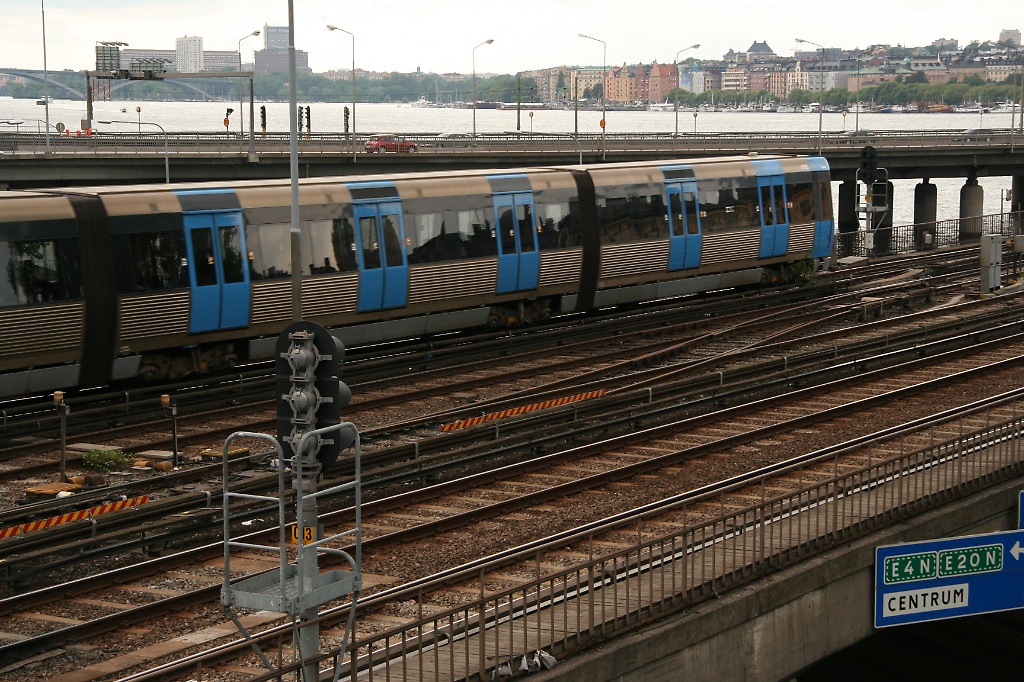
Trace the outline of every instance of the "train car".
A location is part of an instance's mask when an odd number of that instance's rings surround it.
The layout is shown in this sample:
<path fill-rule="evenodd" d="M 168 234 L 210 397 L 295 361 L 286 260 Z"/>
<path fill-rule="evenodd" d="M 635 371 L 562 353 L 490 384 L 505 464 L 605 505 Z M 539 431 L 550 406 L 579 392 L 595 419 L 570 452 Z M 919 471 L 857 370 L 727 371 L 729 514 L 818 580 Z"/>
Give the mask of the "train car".
<path fill-rule="evenodd" d="M 784 278 L 813 261 L 819 268 L 832 252 L 833 227 L 827 163 L 819 157 L 760 157 L 753 155 L 690 161 L 648 162 L 485 171 L 464 171 L 302 180 L 299 188 L 302 316 L 326 326 L 348 345 L 420 336 L 480 326 L 495 328 L 541 321 L 553 315 Z M 134 379 L 161 380 L 232 367 L 238 361 L 270 357 L 277 335 L 292 319 L 290 182 L 276 180 L 0 193 L 0 261 L 6 264 L 0 283 L 0 395 L 13 396 Z"/>

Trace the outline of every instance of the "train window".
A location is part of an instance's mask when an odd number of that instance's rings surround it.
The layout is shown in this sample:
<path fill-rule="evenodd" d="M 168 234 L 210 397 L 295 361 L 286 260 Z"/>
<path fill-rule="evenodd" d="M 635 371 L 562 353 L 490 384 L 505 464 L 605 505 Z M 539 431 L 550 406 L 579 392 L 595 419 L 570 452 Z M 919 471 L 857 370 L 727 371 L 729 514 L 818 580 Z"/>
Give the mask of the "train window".
<path fill-rule="evenodd" d="M 385 259 L 385 265 L 390 266 L 403 265 L 403 246 L 398 231 L 398 227 L 395 223 L 395 218 L 391 215 L 386 214 L 381 216 L 381 222 L 384 239 Z"/>
<path fill-rule="evenodd" d="M 351 220 L 346 217 L 333 220 L 331 239 L 331 243 L 338 269 L 343 272 L 357 271 L 358 267 L 355 254 L 354 228 Z M 325 266 L 330 264 L 325 261 Z"/>
<path fill-rule="evenodd" d="M 72 239 L 53 239 L 32 241 L 0 242 L 0 261 L 5 263 L 4 276 L 0 278 L 0 306 L 9 306 L 77 299 L 82 297 L 81 282 L 76 242 Z"/>
<path fill-rule="evenodd" d="M 452 219 L 446 221 L 445 233 L 446 237 L 446 253 L 451 254 L 450 248 L 454 247 L 463 249 L 469 258 L 496 256 L 497 252 L 496 239 L 491 225 L 484 211 L 479 209 L 456 210 L 451 213 Z"/>
<path fill-rule="evenodd" d="M 525 253 L 534 251 L 534 247 L 535 241 L 533 235 L 534 228 L 531 207 L 528 205 L 516 205 L 519 222 L 519 234 L 520 252 Z"/>
<path fill-rule="evenodd" d="M 216 270 L 213 246 L 212 228 L 200 228 L 191 230 L 193 253 L 192 263 L 195 274 L 195 282 L 197 286 L 207 286 L 217 284 Z"/>
<path fill-rule="evenodd" d="M 572 247 L 578 245 L 578 232 L 574 234 L 571 224 L 569 207 L 568 203 L 552 203 L 548 204 L 535 204 L 538 215 L 538 241 L 540 250 L 547 250 Z"/>
<path fill-rule="evenodd" d="M 811 182 L 795 182 L 787 183 L 786 188 L 786 192 L 788 197 L 789 215 L 790 220 L 794 223 L 808 222 L 814 220 L 814 205 L 813 188 Z"/>
<path fill-rule="evenodd" d="M 599 196 L 598 208 L 601 239 L 603 243 L 615 243 L 668 238 L 668 209 L 664 202 L 660 189 L 648 184 L 602 188 L 604 196 Z"/>
<path fill-rule="evenodd" d="M 140 291 L 153 291 L 177 288 L 187 286 L 187 266 L 183 264 L 185 260 L 185 251 L 180 232 L 135 233 L 127 235 L 130 256 L 127 261 L 131 270 L 131 278 L 121 279 L 121 290 L 126 293 Z"/>
<path fill-rule="evenodd" d="M 698 207 L 696 194 L 692 192 L 688 191 L 683 193 L 687 230 L 691 234 L 698 234 L 699 230 L 698 217 Z"/>
<path fill-rule="evenodd" d="M 291 268 L 290 229 L 289 225 L 281 223 L 272 224 L 249 224 L 246 228 L 246 238 L 249 254 L 250 279 L 254 280 L 290 277 Z"/>
<path fill-rule="evenodd" d="M 721 186 L 716 189 L 712 187 L 699 189 L 701 209 L 706 215 L 702 224 L 706 232 L 713 232 L 760 227 L 760 223 L 758 191 L 756 186 Z"/>
<path fill-rule="evenodd" d="M 445 223 L 443 214 L 439 212 L 412 214 L 406 222 L 406 234 L 408 242 L 408 261 L 410 265 L 434 262 L 445 260 L 444 228 Z"/>
<path fill-rule="evenodd" d="M 828 172 L 814 173 L 815 178 L 818 182 L 818 211 L 816 216 L 818 220 L 832 220 L 833 212 L 831 186 L 828 180 Z"/>
<path fill-rule="evenodd" d="M 303 275 L 317 275 L 337 272 L 343 260 L 350 266 L 346 269 L 355 269 L 352 249 L 351 222 L 347 219 L 303 221 L 300 229 L 302 248 Z M 347 249 L 342 246 L 346 239 L 346 227 L 348 245 Z"/>
<path fill-rule="evenodd" d="M 361 239 L 361 247 L 363 258 L 363 265 L 364 269 L 377 269 L 381 267 L 380 251 L 377 237 L 376 220 L 376 216 L 364 216 L 359 219 L 359 227 Z"/>
<path fill-rule="evenodd" d="M 222 266 L 224 283 L 236 283 L 245 281 L 242 262 L 240 231 L 238 227 L 233 225 L 219 227 Z"/>
<path fill-rule="evenodd" d="M 499 227 L 502 252 L 506 254 L 515 253 L 516 251 L 515 229 L 512 206 L 505 206 L 500 208 L 497 218 L 497 222 Z"/>

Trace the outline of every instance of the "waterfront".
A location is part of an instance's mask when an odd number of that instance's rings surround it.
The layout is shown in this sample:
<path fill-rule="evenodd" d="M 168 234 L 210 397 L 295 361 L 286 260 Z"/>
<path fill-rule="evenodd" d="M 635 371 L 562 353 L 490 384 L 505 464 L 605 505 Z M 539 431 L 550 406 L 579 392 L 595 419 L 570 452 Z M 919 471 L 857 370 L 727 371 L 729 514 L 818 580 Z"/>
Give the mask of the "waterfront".
<path fill-rule="evenodd" d="M 154 102 L 101 101 L 94 104 L 94 120 L 118 120 L 136 123 L 97 125 L 103 131 L 137 132 L 137 121 L 157 123 L 169 132 L 224 132 L 223 120 L 227 107 L 235 110 L 230 118 L 231 131 L 239 131 L 239 102 Z M 356 104 L 356 130 L 360 136 L 379 132 L 429 134 L 452 132 L 469 133 L 473 130 L 473 109 L 415 107 L 408 104 Z M 853 129 L 856 123 L 861 130 L 955 130 L 1010 127 L 1009 110 L 985 114 L 969 113 L 917 114 L 856 114 L 823 113 L 821 121 L 826 136 Z M 517 130 L 517 115 L 521 131 L 540 133 L 573 133 L 577 127 L 580 133 L 599 134 L 601 111 L 545 110 L 529 110 L 483 109 L 475 111 L 477 133 L 501 133 Z M 693 112 L 679 111 L 678 118 L 679 132 L 697 133 L 787 131 L 817 132 L 819 121 L 818 113 L 699 112 L 695 120 Z M 608 111 L 606 131 L 610 134 L 629 133 L 674 133 L 677 119 L 675 111 L 640 111 Z M 0 99 L 0 120 L 23 120 L 22 131 L 41 129 L 45 109 L 33 100 Z M 342 131 L 345 103 L 310 103 L 313 131 Z M 938 188 L 938 218 L 958 217 L 961 179 L 934 178 L 933 182 Z M 894 181 L 893 222 L 898 225 L 913 222 L 913 193 L 917 180 Z M 84 101 L 53 100 L 49 106 L 51 127 L 59 123 L 77 130 L 86 113 Z M 1010 177 L 983 177 L 978 180 L 985 190 L 984 213 L 998 213 L 1004 207 L 1000 199 L 1002 190 L 1010 188 Z M 266 102 L 269 131 L 287 130 L 289 107 L 286 103 Z M 159 134 L 153 126 L 141 125 L 141 132 Z M 258 128 L 260 102 L 255 110 Z M 248 105 L 246 101 L 246 130 L 248 126 Z"/>

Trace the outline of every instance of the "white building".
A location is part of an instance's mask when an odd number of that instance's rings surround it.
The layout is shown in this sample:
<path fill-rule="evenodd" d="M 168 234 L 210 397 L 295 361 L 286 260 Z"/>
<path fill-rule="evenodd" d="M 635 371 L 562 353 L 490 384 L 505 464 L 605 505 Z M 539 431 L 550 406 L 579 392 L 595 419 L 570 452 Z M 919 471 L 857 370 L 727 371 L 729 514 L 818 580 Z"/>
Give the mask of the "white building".
<path fill-rule="evenodd" d="M 175 62 L 177 71 L 183 73 L 192 73 L 202 71 L 204 66 L 203 49 L 203 41 L 202 37 L 197 37 L 186 36 L 176 39 L 176 58 Z"/>

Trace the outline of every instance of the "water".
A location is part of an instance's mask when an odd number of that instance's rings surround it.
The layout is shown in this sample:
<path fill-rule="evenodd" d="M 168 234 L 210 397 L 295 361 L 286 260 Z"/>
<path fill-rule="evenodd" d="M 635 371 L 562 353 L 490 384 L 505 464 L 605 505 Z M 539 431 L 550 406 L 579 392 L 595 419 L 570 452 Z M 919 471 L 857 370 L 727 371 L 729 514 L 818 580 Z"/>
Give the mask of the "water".
<path fill-rule="evenodd" d="M 232 131 L 239 130 L 239 102 L 210 102 L 102 101 L 94 103 L 94 120 L 123 120 L 130 124 L 96 125 L 102 129 L 131 131 L 138 121 L 159 123 L 168 132 L 221 132 L 227 107 L 235 110 L 230 118 Z M 473 109 L 419 108 L 404 104 L 356 104 L 356 129 L 360 135 L 382 132 L 427 134 L 447 132 L 471 133 L 474 128 Z M 956 131 L 972 128 L 1009 128 L 1012 120 L 1009 110 L 983 114 L 856 114 L 824 113 L 821 120 L 824 133 L 836 133 L 844 130 L 939 130 Z M 695 120 L 692 112 L 678 112 L 678 131 L 697 132 L 764 132 L 787 131 L 817 132 L 819 123 L 818 113 L 699 112 Z M 539 110 L 518 112 L 518 128 L 526 132 L 599 134 L 601 111 Z M 676 112 L 608 111 L 606 119 L 608 133 L 672 133 L 677 129 Z M 31 100 L 0 99 L 0 119 L 24 119 L 22 130 L 43 129 L 44 107 Z M 475 129 L 479 133 L 498 133 L 517 130 L 517 112 L 513 110 L 480 109 L 475 112 Z M 343 131 L 344 103 L 309 103 L 314 131 Z M 936 178 L 931 181 L 938 187 L 938 219 L 959 217 L 959 193 L 964 180 Z M 913 222 L 913 193 L 917 180 L 898 180 L 894 182 L 893 221 L 897 225 Z M 54 99 L 48 107 L 51 126 L 59 122 L 75 131 L 85 116 L 85 102 Z M 984 213 L 999 213 L 1002 209 L 1000 195 L 1012 184 L 1009 177 L 986 177 L 978 179 L 985 191 Z M 266 103 L 269 131 L 283 131 L 288 129 L 289 106 L 283 102 Z M 141 126 L 142 131 L 155 131 L 154 126 Z M 260 103 L 256 104 L 255 116 L 258 124 Z M 248 126 L 248 101 L 243 106 Z"/>

